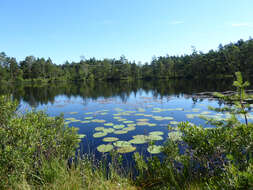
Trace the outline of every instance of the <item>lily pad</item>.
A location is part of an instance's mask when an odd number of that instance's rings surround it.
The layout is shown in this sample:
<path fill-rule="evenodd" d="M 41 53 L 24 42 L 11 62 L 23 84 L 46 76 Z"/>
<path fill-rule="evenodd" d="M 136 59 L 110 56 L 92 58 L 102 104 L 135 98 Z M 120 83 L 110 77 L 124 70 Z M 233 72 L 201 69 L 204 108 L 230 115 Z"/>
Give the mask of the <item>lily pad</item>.
<path fill-rule="evenodd" d="M 80 121 L 80 123 L 91 123 L 91 121 L 87 120 L 89 121 Z"/>
<path fill-rule="evenodd" d="M 150 135 L 149 134 L 148 139 L 152 141 L 156 141 L 163 140 L 163 137 L 158 135 Z"/>
<path fill-rule="evenodd" d="M 136 119 L 136 121 L 141 122 L 146 122 L 150 120 L 148 119 Z"/>
<path fill-rule="evenodd" d="M 161 153 L 163 147 L 158 145 L 152 145 L 148 147 L 147 150 L 150 154 L 157 154 Z"/>
<path fill-rule="evenodd" d="M 150 132 L 149 135 L 163 135 L 165 133 L 161 131 L 152 131 L 154 132 Z"/>
<path fill-rule="evenodd" d="M 116 134 L 125 134 L 129 131 L 123 130 L 117 130 L 112 133 Z"/>
<path fill-rule="evenodd" d="M 141 136 L 136 137 L 129 141 L 130 143 L 135 144 L 143 144 L 148 142 L 148 137 L 143 135 Z"/>
<path fill-rule="evenodd" d="M 117 147 L 124 147 L 131 146 L 131 143 L 127 141 L 116 141 L 118 142 L 114 142 L 113 145 Z"/>
<path fill-rule="evenodd" d="M 106 137 L 102 140 L 105 142 L 112 142 L 120 140 L 119 139 L 115 137 Z"/>
<path fill-rule="evenodd" d="M 85 117 L 84 119 L 88 120 L 93 119 L 93 117 Z"/>
<path fill-rule="evenodd" d="M 111 123 L 106 123 L 103 125 L 108 126 L 113 126 L 115 124 Z"/>
<path fill-rule="evenodd" d="M 95 119 L 90 121 L 97 123 L 103 123 L 107 121 L 104 120 Z"/>
<path fill-rule="evenodd" d="M 80 138 L 83 138 L 87 136 L 84 134 L 79 134 L 78 137 L 78 138 L 82 139 Z"/>
<path fill-rule="evenodd" d="M 153 127 L 158 125 L 154 123 L 149 123 L 148 126 Z"/>
<path fill-rule="evenodd" d="M 111 151 L 113 149 L 113 145 L 109 144 L 106 145 L 104 144 L 100 145 L 97 147 L 97 149 L 98 151 L 103 153 Z"/>
<path fill-rule="evenodd" d="M 94 133 L 93 136 L 94 138 L 98 138 L 103 137 L 107 135 L 107 133 L 103 132 L 96 132 L 98 133 Z"/>
<path fill-rule="evenodd" d="M 98 131 L 102 131 L 106 128 L 102 127 L 96 127 L 95 130 Z"/>
<path fill-rule="evenodd" d="M 175 121 L 171 121 L 170 124 L 175 125 L 179 124 L 179 122 Z"/>
<path fill-rule="evenodd" d="M 128 121 L 124 121 L 122 122 L 126 124 L 133 123 L 134 123 L 134 121 L 130 121 L 126 120 Z"/>
<path fill-rule="evenodd" d="M 149 125 L 149 123 L 147 122 L 137 122 L 136 125 L 138 126 L 142 126 Z"/>
<path fill-rule="evenodd" d="M 130 146 L 118 148 L 117 151 L 119 153 L 128 153 L 132 152 L 136 150 L 136 147 L 130 145 Z"/>
<path fill-rule="evenodd" d="M 106 128 L 102 131 L 105 133 L 113 133 L 115 130 L 116 129 L 110 128 Z"/>
<path fill-rule="evenodd" d="M 134 131 L 136 128 L 132 126 L 128 127 L 126 127 L 122 130 L 130 131 Z"/>
<path fill-rule="evenodd" d="M 117 129 L 121 129 L 125 127 L 125 125 L 114 125 L 113 128 Z"/>
<path fill-rule="evenodd" d="M 137 125 L 135 124 L 127 124 L 128 127 L 135 127 Z"/>

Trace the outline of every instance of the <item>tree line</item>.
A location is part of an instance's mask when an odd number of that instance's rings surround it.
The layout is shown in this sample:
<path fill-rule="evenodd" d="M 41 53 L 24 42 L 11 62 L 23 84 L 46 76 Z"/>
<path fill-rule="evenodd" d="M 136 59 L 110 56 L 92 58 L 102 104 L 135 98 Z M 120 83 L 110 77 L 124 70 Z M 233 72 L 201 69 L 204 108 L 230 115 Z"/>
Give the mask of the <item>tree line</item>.
<path fill-rule="evenodd" d="M 124 56 L 122 56 L 118 59 L 107 59 L 99 60 L 95 58 L 83 59 L 78 62 L 71 62 L 67 61 L 63 64 L 60 65 L 53 63 L 51 59 L 39 58 L 32 56 L 27 56 L 25 59 L 18 62 L 15 57 L 8 57 L 4 52 L 0 53 L 0 81 L 5 81 L 40 80 L 44 81 L 63 80 L 77 81 L 90 80 L 118 80 L 151 79 L 191 78 L 211 78 L 215 77 L 221 78 L 233 76 L 236 71 L 241 71 L 245 77 L 249 77 L 253 72 L 253 38 L 248 40 L 240 40 L 236 42 L 225 45 L 219 45 L 218 49 L 204 53 L 193 48 L 193 52 L 189 55 L 173 56 L 166 55 L 166 56 L 153 57 L 151 62 L 142 64 L 140 62 L 130 61 Z"/>

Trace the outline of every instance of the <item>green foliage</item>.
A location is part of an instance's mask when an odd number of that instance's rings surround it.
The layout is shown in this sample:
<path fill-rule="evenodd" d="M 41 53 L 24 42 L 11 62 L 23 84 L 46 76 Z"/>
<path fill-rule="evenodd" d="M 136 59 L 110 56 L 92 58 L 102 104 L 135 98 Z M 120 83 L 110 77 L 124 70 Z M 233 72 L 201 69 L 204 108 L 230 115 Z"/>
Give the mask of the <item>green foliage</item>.
<path fill-rule="evenodd" d="M 223 100 L 234 103 L 233 106 L 218 109 L 212 108 L 213 110 L 231 113 L 231 118 L 224 120 L 220 120 L 212 119 L 207 121 L 217 126 L 213 128 L 205 128 L 201 126 L 194 126 L 187 122 L 183 122 L 178 125 L 179 130 L 182 134 L 181 139 L 177 139 L 169 138 L 164 146 L 163 151 L 165 157 L 162 162 L 156 157 L 151 157 L 145 162 L 143 158 L 137 153 L 135 155 L 136 166 L 139 173 L 136 183 L 145 189 L 188 189 L 192 188 L 207 189 L 251 189 L 253 185 L 253 123 L 242 123 L 235 117 L 239 114 L 247 114 L 245 108 L 247 104 L 246 101 L 249 96 L 245 92 L 245 88 L 249 83 L 243 81 L 241 74 L 237 71 L 236 75 L 237 79 L 234 84 L 237 88 L 237 93 L 233 96 L 227 97 L 222 94 L 216 93 L 217 96 Z M 174 130 L 170 126 L 168 130 Z"/>
<path fill-rule="evenodd" d="M 12 184 L 22 179 L 21 176 L 25 176 L 26 180 L 31 181 L 35 180 L 38 183 L 42 183 L 39 177 L 44 161 L 49 162 L 55 158 L 65 160 L 73 156 L 78 145 L 79 140 L 77 133 L 77 129 L 66 127 L 64 125 L 64 121 L 63 117 L 50 118 L 43 112 L 30 112 L 24 115 L 16 114 L 17 102 L 12 102 L 9 97 L 1 96 L 0 99 L 0 119 L 1 123 L 0 128 L 0 154 L 1 152 L 0 161 L 0 176 L 1 180 L 0 185 L 2 187 Z"/>

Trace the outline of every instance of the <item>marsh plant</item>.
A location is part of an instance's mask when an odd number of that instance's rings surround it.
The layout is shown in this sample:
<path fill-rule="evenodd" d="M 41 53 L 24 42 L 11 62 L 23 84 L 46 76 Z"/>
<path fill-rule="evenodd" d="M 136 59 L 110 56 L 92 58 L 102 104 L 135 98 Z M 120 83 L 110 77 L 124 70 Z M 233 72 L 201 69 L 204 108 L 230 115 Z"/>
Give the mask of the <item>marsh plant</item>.
<path fill-rule="evenodd" d="M 188 189 L 192 188 L 207 189 L 253 189 L 253 124 L 247 122 L 247 109 L 249 105 L 247 102 L 250 96 L 246 94 L 245 89 L 250 83 L 243 81 L 241 74 L 237 71 L 236 76 L 237 80 L 233 83 L 237 90 L 233 96 L 226 96 L 217 92 L 215 95 L 231 105 L 220 108 L 210 108 L 213 110 L 221 112 L 226 112 L 230 114 L 230 118 L 225 119 L 205 118 L 209 124 L 209 122 L 217 126 L 212 128 L 207 128 L 190 124 L 186 122 L 179 124 L 176 132 L 181 134 L 181 138 L 169 138 L 165 144 L 163 150 L 165 156 L 162 162 L 158 159 L 154 157 L 149 158 L 146 163 L 139 153 L 135 153 L 135 158 L 137 167 L 139 174 L 137 178 L 137 184 L 145 189 Z M 245 122 L 241 122 L 238 118 L 242 114 Z M 169 129 L 174 131 L 175 128 L 169 126 Z"/>

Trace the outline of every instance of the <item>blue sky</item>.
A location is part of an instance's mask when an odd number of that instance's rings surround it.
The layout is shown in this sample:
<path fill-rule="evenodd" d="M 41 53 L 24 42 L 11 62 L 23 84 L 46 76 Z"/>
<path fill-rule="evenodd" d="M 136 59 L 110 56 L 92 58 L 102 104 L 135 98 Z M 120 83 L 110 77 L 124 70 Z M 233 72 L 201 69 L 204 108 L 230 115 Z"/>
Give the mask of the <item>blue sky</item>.
<path fill-rule="evenodd" d="M 94 57 L 99 59 L 106 58 L 118 58 L 124 54 L 128 59 L 138 61 L 149 62 L 154 55 L 159 56 L 168 54 L 173 55 L 187 54 L 192 52 L 191 46 L 195 46 L 197 50 L 205 52 L 211 49 L 216 49 L 220 43 L 225 44 L 242 39 L 246 40 L 253 35 L 253 0 L 71 0 L 0 0 L 0 51 L 5 51 L 7 55 L 16 57 L 20 60 L 29 55 L 33 55 L 37 57 L 51 57 L 54 62 L 61 65 L 65 60 L 74 61 L 79 61 L 81 55 L 87 58 Z"/>

